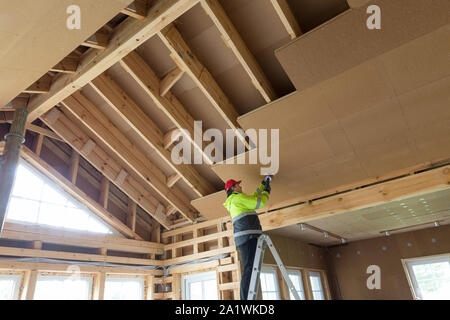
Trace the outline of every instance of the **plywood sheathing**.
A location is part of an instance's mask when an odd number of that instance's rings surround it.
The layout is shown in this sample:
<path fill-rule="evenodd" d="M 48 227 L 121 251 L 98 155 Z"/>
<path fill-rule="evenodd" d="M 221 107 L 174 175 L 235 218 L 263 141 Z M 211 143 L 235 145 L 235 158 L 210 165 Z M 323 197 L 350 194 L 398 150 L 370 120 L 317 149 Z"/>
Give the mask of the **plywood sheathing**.
<path fill-rule="evenodd" d="M 81 43 L 87 39 L 129 4 L 133 0 L 103 0 L 99 1 L 81 0 L 76 3 L 80 7 L 82 16 L 82 28 L 78 30 L 69 30 L 66 26 L 66 21 L 69 16 L 66 12 L 67 7 L 74 4 L 71 0 L 52 0 L 44 1 L 25 0 L 21 1 L 2 1 L 0 8 L 2 15 L 0 23 L 0 89 L 0 106 L 3 106 L 39 79 L 49 70 L 56 65 L 74 50 Z"/>
<path fill-rule="evenodd" d="M 304 199 L 309 194 L 379 176 L 415 165 L 450 157 L 450 61 L 447 56 L 450 49 L 449 37 L 450 31 L 447 26 L 432 33 L 365 63 L 321 84 L 287 96 L 239 118 L 238 122 L 244 128 L 280 128 L 280 170 L 273 182 L 273 189 L 268 208 L 273 208 Z M 220 165 L 213 166 L 214 171 L 225 181 L 231 178 L 244 180 L 244 192 L 251 192 L 260 182 L 261 178 L 258 165 Z M 220 193 L 197 200 L 192 203 L 204 216 L 226 214 L 222 207 L 225 197 L 225 193 Z M 414 80 L 399 76 L 405 69 Z M 401 65 L 394 68 L 393 60 L 402 61 Z M 388 72 L 386 65 L 393 68 Z"/>
<path fill-rule="evenodd" d="M 302 90 L 315 84 L 335 76 L 340 73 L 377 56 L 450 23 L 450 17 L 448 13 L 450 9 L 450 2 L 446 0 L 381 0 L 370 2 L 380 6 L 382 14 L 382 25 L 381 30 L 369 30 L 365 24 L 368 17 L 365 6 L 349 10 L 318 28 L 300 37 L 276 51 L 276 55 L 297 90 Z"/>

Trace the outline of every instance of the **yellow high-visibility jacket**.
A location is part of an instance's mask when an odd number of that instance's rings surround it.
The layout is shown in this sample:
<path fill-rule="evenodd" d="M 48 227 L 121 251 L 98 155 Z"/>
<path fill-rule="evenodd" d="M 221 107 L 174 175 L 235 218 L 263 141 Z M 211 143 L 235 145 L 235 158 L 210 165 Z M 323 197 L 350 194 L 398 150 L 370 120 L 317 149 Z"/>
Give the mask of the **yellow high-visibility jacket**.
<path fill-rule="evenodd" d="M 229 196 L 224 204 L 225 208 L 227 209 L 231 216 L 234 228 L 235 245 L 238 246 L 243 244 L 249 240 L 258 237 L 263 232 L 257 215 L 256 210 L 264 207 L 269 198 L 269 193 L 264 190 L 264 186 L 262 183 L 251 196 L 244 193 L 240 193 L 234 192 Z"/>

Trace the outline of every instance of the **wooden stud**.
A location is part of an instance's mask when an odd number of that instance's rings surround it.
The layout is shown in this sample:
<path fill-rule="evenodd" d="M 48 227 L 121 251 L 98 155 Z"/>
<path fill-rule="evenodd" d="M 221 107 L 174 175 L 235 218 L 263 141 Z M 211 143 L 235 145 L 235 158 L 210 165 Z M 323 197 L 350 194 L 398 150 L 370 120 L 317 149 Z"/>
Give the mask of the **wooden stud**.
<path fill-rule="evenodd" d="M 24 292 L 25 296 L 25 300 L 33 300 L 38 276 L 38 271 L 36 270 L 31 270 L 28 275 L 26 281 Z"/>
<path fill-rule="evenodd" d="M 99 202 L 106 210 L 108 206 L 109 192 L 109 185 L 110 187 L 109 180 L 104 176 L 102 176 L 101 183 L 100 191 Z"/>
<path fill-rule="evenodd" d="M 136 228 L 136 216 L 137 206 L 135 202 L 130 198 L 128 198 L 128 205 L 127 220 L 127 224 L 134 232 Z"/>
<path fill-rule="evenodd" d="M 69 174 L 69 179 L 73 185 L 76 185 L 77 178 L 78 176 L 78 172 L 79 166 L 80 156 L 78 152 L 75 151 L 77 150 L 72 149 L 72 153 L 70 161 Z"/>
<path fill-rule="evenodd" d="M 105 272 L 100 272 L 94 276 L 94 281 L 93 300 L 104 300 L 104 293 L 106 276 Z"/>

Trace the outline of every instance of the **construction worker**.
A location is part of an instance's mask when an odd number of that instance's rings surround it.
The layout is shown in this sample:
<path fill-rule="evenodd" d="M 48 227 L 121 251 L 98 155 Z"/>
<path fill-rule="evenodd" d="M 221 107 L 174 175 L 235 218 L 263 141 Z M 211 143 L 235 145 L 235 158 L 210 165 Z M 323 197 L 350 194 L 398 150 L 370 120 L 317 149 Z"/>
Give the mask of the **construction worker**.
<path fill-rule="evenodd" d="M 255 210 L 263 207 L 269 199 L 270 190 L 270 178 L 266 177 L 260 185 L 252 195 L 248 195 L 242 192 L 241 181 L 229 180 L 226 182 L 225 189 L 227 193 L 227 199 L 224 205 L 230 214 L 233 222 L 235 244 L 240 252 L 243 270 L 240 287 L 240 296 L 241 300 L 247 300 L 250 282 L 258 238 L 262 233 L 260 222 Z"/>

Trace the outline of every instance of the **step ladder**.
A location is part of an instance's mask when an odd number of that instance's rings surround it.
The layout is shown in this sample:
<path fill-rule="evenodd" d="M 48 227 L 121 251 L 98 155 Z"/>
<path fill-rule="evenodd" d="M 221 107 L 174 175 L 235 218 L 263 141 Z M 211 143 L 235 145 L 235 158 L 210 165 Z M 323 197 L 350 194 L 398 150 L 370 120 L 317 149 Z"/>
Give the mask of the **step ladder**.
<path fill-rule="evenodd" d="M 268 246 L 278 266 L 285 281 L 295 300 L 300 300 L 300 297 L 297 292 L 293 284 L 288 275 L 287 271 L 282 262 L 269 236 L 263 233 L 258 239 L 252 272 L 250 283 L 248 296 L 248 300 L 255 300 L 257 296 L 260 276 L 262 264 L 265 250 Z"/>

